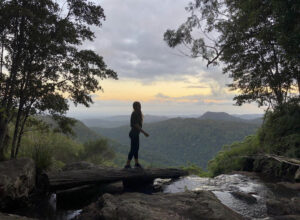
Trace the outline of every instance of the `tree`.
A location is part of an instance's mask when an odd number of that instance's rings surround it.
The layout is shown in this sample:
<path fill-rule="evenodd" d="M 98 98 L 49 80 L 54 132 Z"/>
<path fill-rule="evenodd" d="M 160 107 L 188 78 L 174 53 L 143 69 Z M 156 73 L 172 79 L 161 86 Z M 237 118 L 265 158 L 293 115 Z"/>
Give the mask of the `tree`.
<path fill-rule="evenodd" d="M 170 47 L 176 47 L 183 44 L 188 50 L 188 55 L 195 58 L 200 57 L 207 61 L 207 66 L 212 65 L 218 65 L 221 61 L 224 65 L 223 72 L 229 74 L 233 79 L 233 83 L 229 85 L 232 90 L 236 90 L 240 93 L 234 99 L 238 105 L 242 105 L 243 103 L 256 101 L 260 106 L 267 105 L 273 108 L 281 106 L 293 98 L 300 98 L 300 2 L 296 0 L 272 0 L 268 1 L 254 0 L 195 0 L 186 8 L 190 15 L 185 22 L 176 30 L 167 30 L 164 35 L 164 39 Z"/>
<path fill-rule="evenodd" d="M 117 75 L 114 71 L 107 68 L 101 56 L 90 50 L 80 50 L 79 46 L 86 40 L 92 41 L 95 37 L 93 31 L 89 28 L 92 26 L 101 27 L 101 20 L 105 19 L 103 8 L 87 0 L 66 0 L 65 4 L 61 6 L 54 0 L 0 0 L 0 24 L 1 48 L 3 48 L 0 59 L 0 101 L 1 105 L 0 116 L 0 159 L 3 158 L 5 146 L 4 141 L 7 134 L 8 123 L 14 122 L 14 128 L 11 149 L 11 157 L 15 158 L 17 154 L 26 121 L 30 116 L 38 113 L 51 114 L 63 126 L 72 121 L 66 118 L 65 114 L 69 108 L 68 99 L 76 104 L 82 104 L 88 107 L 92 102 L 91 93 L 102 89 L 99 83 L 99 79 L 112 78 L 117 80 Z"/>

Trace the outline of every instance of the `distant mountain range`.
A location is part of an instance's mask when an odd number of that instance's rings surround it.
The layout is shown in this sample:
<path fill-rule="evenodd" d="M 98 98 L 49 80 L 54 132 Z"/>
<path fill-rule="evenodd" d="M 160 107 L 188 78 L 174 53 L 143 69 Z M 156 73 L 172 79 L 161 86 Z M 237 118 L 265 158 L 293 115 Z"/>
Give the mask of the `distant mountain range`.
<path fill-rule="evenodd" d="M 140 154 L 143 161 L 149 165 L 160 166 L 176 166 L 187 165 L 191 163 L 198 165 L 205 168 L 208 161 L 214 157 L 217 152 L 221 150 L 222 146 L 241 140 L 246 136 L 253 134 L 262 122 L 262 118 L 254 119 L 244 119 L 222 112 L 207 112 L 200 117 L 196 118 L 170 118 L 163 116 L 153 116 L 145 115 L 144 129 L 150 133 L 150 137 L 146 138 L 141 135 L 141 141 Z M 129 124 L 129 116 L 118 116 L 105 119 L 105 123 L 122 122 L 122 126 L 108 128 L 98 127 L 87 127 L 82 121 L 77 121 L 73 129 L 76 136 L 73 138 L 82 143 L 95 140 L 101 138 L 106 138 L 110 147 L 120 156 L 119 160 L 119 164 L 126 160 L 126 156 L 129 150 L 130 142 L 128 135 L 130 129 Z M 55 127 L 55 123 L 50 117 L 47 116 L 42 119 Z M 95 121 L 95 125 L 99 125 L 97 121 Z"/>
<path fill-rule="evenodd" d="M 86 126 L 91 127 L 111 128 L 115 128 L 129 124 L 130 116 L 131 115 L 118 115 L 120 116 L 115 116 L 96 118 L 83 119 L 81 120 Z M 254 119 L 257 121 L 254 123 L 259 123 L 260 119 L 264 116 L 260 114 L 248 114 L 234 115 L 230 115 L 224 112 L 207 112 L 200 116 L 177 116 L 176 118 L 192 118 L 209 119 L 216 120 L 237 121 L 242 121 L 239 119 L 243 119 L 248 121 L 244 121 L 246 122 L 250 122 L 248 120 L 252 120 Z M 175 118 L 174 116 L 161 116 L 149 115 L 145 115 L 144 118 L 144 123 L 153 123 L 161 121 L 164 121 L 173 118 Z"/>
<path fill-rule="evenodd" d="M 246 136 L 253 134 L 262 122 L 261 119 L 248 120 L 240 118 L 221 112 L 208 112 L 198 118 L 177 118 L 169 119 L 157 122 L 149 123 L 144 123 L 144 129 L 150 133 L 150 137 L 146 138 L 141 135 L 141 145 L 140 152 L 141 158 L 153 164 L 158 164 L 168 166 L 175 166 L 186 165 L 190 163 L 196 164 L 204 168 L 206 167 L 208 161 L 214 157 L 217 152 L 221 150 L 222 146 L 228 144 L 241 140 Z M 96 133 L 114 140 L 121 144 L 120 146 L 127 146 L 124 148 L 115 148 L 116 151 L 124 154 L 129 151 L 129 141 L 128 133 L 130 129 L 128 121 L 127 126 L 122 126 L 115 128 L 111 128 L 91 127 Z"/>
<path fill-rule="evenodd" d="M 212 120 L 221 120 L 226 121 L 241 122 L 248 123 L 261 124 L 262 122 L 262 116 L 260 115 L 256 115 L 259 117 L 252 117 L 255 115 L 244 115 L 234 116 L 224 112 L 207 112 L 203 114 L 199 119 L 203 120 L 207 119 Z"/>
<path fill-rule="evenodd" d="M 248 120 L 254 119 L 263 118 L 264 115 L 262 114 L 233 114 L 233 116 Z"/>
<path fill-rule="evenodd" d="M 129 124 L 130 118 L 130 116 L 128 115 L 122 115 L 118 116 L 114 116 L 105 118 L 103 118 L 86 119 L 80 120 L 84 123 L 89 127 L 95 127 L 110 128 L 114 128 Z M 144 118 L 144 122 L 146 123 L 150 123 L 157 122 L 169 119 L 169 117 L 163 116 L 145 115 Z"/>

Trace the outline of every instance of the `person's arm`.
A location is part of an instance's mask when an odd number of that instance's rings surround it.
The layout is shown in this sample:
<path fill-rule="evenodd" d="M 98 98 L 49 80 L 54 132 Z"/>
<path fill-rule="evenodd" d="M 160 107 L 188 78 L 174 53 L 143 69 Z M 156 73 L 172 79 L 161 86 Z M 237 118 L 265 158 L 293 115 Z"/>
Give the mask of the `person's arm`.
<path fill-rule="evenodd" d="M 141 132 L 147 137 L 150 135 L 142 129 L 139 124 L 136 124 L 133 126 Z"/>

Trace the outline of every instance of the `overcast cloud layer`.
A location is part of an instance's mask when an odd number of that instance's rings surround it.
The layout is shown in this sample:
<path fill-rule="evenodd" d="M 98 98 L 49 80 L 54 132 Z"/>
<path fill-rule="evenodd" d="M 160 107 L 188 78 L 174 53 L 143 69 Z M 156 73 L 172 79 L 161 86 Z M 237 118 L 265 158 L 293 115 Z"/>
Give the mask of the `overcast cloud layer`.
<path fill-rule="evenodd" d="M 175 28 L 186 20 L 187 14 L 185 8 L 190 0 L 101 0 L 100 3 L 105 12 L 106 18 L 101 29 L 94 29 L 96 37 L 95 42 L 84 43 L 83 48 L 93 49 L 103 56 L 107 65 L 118 73 L 120 81 L 125 80 L 131 80 L 138 81 L 146 85 L 152 84 L 158 80 L 173 80 L 184 81 L 188 75 L 197 76 L 199 82 L 187 83 L 186 89 L 207 87 L 211 88 L 212 94 L 206 97 L 200 94 L 181 98 L 187 101 L 183 108 L 182 103 L 178 102 L 179 98 L 170 97 L 162 93 L 154 94 L 154 99 L 143 105 L 150 114 L 189 114 L 202 113 L 207 110 L 218 111 L 223 111 L 239 113 L 254 113 L 259 112 L 255 106 L 239 108 L 232 106 L 232 102 L 233 95 L 226 93 L 226 84 L 230 83 L 230 79 L 222 74 L 220 67 L 207 69 L 205 62 L 199 59 L 193 59 L 183 56 L 176 50 L 169 48 L 163 40 L 163 35 L 166 30 L 171 28 Z M 98 101 L 88 110 L 91 115 L 98 115 L 125 114 L 131 111 L 131 102 L 124 102 L 113 100 L 109 101 Z M 85 111 L 83 108 L 74 109 L 72 106 L 70 114 L 76 116 Z M 220 100 L 219 103 L 204 101 L 209 99 Z M 191 102 L 187 102 L 190 98 Z"/>

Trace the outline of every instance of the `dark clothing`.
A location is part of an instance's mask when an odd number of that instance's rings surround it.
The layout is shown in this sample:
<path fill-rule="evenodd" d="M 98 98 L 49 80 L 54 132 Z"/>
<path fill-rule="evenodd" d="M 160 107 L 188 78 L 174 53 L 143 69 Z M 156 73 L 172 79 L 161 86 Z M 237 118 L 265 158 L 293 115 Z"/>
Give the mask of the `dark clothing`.
<path fill-rule="evenodd" d="M 131 147 L 130 151 L 128 155 L 128 160 L 132 160 L 133 156 L 136 159 L 138 159 L 139 143 L 139 135 L 137 134 L 133 135 L 130 136 L 131 142 Z"/>
<path fill-rule="evenodd" d="M 139 134 L 140 132 L 141 131 L 134 126 L 134 125 L 138 124 L 141 128 L 142 126 L 142 121 L 138 113 L 134 111 L 133 111 L 131 115 L 130 122 L 131 129 L 130 134 Z"/>
<path fill-rule="evenodd" d="M 131 115 L 130 122 L 131 128 L 131 132 L 130 130 L 129 136 L 131 140 L 131 147 L 130 151 L 128 155 L 128 160 L 130 160 L 134 157 L 136 159 L 138 159 L 139 142 L 139 138 L 140 130 L 135 127 L 136 123 L 137 124 L 141 127 L 142 127 L 142 121 L 138 113 L 134 111 L 133 111 Z"/>

